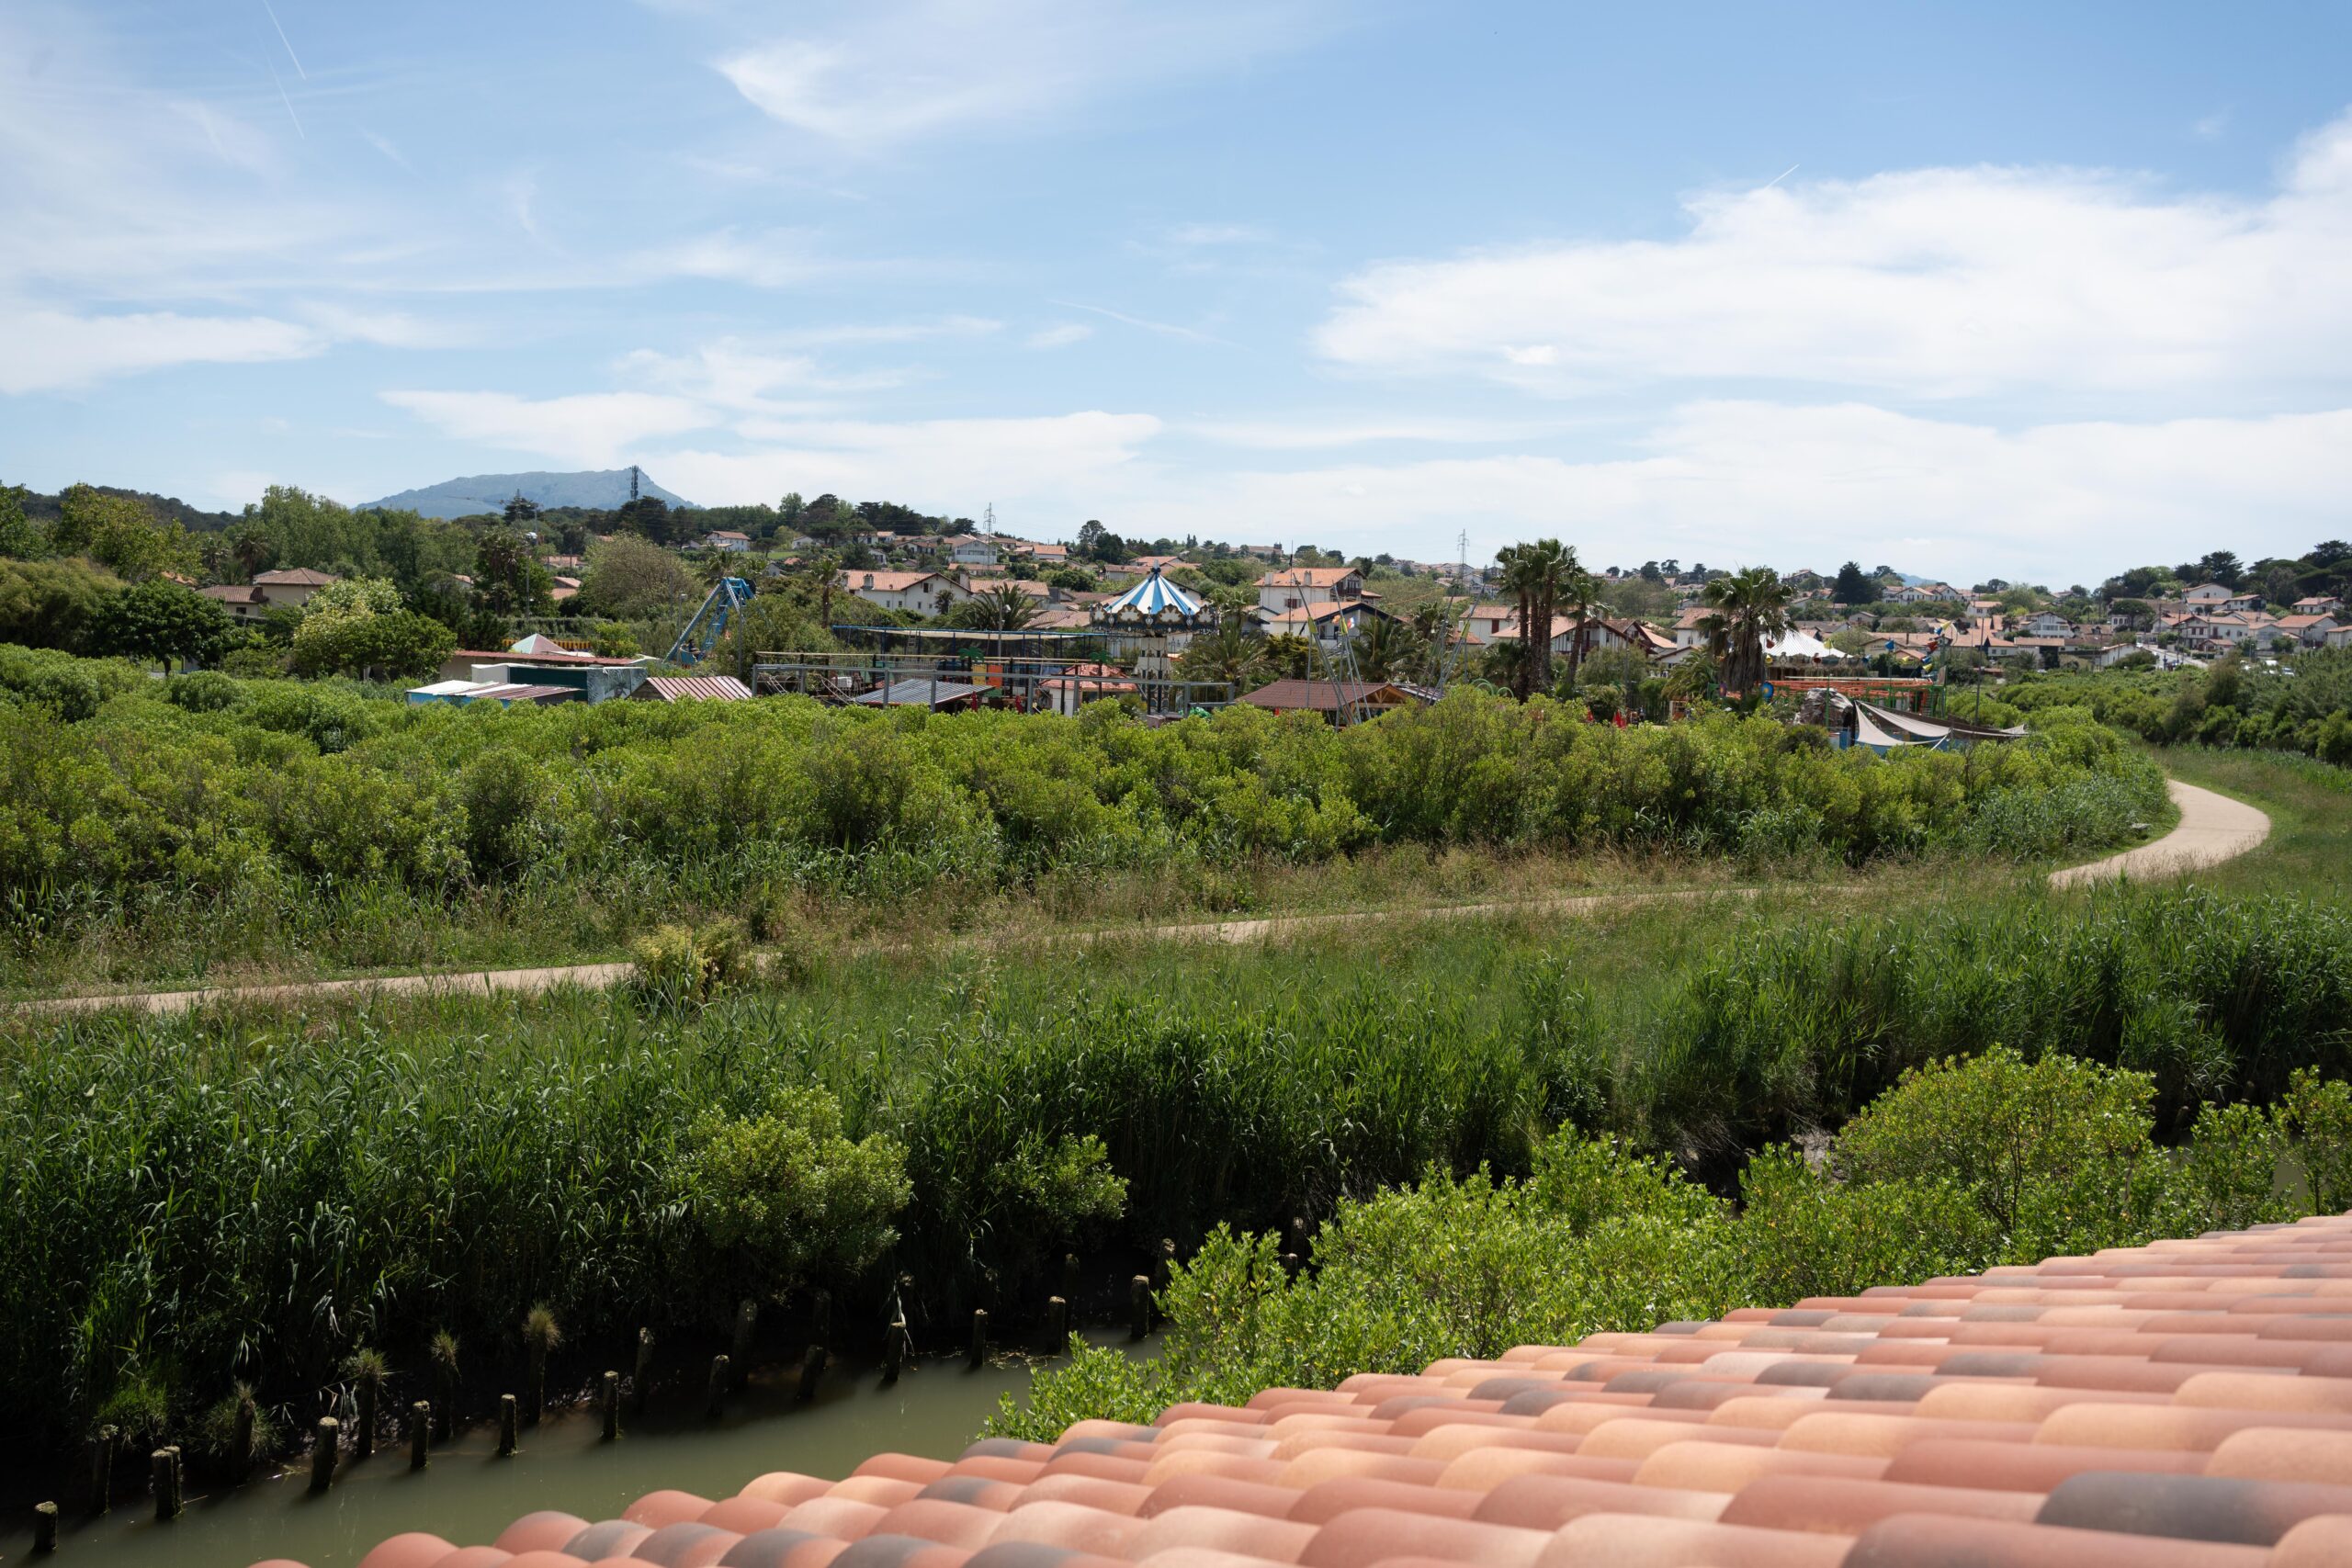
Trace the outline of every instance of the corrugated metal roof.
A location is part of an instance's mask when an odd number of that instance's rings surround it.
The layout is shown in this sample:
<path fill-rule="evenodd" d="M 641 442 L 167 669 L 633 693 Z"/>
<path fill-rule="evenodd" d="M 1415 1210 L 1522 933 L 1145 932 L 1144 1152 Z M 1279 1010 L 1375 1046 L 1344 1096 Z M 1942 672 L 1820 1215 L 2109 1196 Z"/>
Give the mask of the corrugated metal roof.
<path fill-rule="evenodd" d="M 714 676 L 650 676 L 631 694 L 635 699 L 669 701 L 692 700 L 740 701 L 750 699 L 753 694 L 741 681 L 733 676 L 718 675 Z"/>
<path fill-rule="evenodd" d="M 888 689 L 888 697 L 879 690 L 850 699 L 855 703 L 870 705 L 944 705 L 979 694 L 979 688 L 952 682 L 907 679 L 893 682 Z"/>

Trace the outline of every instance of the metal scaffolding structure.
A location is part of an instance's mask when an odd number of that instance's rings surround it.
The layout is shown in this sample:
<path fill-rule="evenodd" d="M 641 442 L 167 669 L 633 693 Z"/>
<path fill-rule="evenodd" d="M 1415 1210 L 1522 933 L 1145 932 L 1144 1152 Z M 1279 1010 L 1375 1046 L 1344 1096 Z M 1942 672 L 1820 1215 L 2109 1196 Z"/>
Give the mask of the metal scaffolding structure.
<path fill-rule="evenodd" d="M 1012 706 L 1026 711 L 1074 706 L 1097 696 L 1135 694 L 1152 717 L 1176 717 L 1228 705 L 1241 694 L 1227 682 L 1189 680 L 1148 671 L 1170 667 L 1166 632 L 1114 627 L 1060 630 L 1021 629 L 995 631 L 835 624 L 830 630 L 848 647 L 835 650 L 760 652 L 752 666 L 754 690 L 762 694 L 797 693 L 834 705 L 941 706 L 976 705 Z M 1132 658 L 1134 669 L 1118 662 Z"/>

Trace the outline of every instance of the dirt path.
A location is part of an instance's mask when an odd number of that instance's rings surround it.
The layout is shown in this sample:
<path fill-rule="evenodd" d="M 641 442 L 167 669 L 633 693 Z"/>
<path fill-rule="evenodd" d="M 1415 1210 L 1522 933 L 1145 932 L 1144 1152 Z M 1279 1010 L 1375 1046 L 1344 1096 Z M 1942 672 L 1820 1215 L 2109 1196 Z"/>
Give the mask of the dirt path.
<path fill-rule="evenodd" d="M 2160 840 L 2107 859 L 2054 872 L 2050 878 L 2052 886 L 2066 887 L 2130 876 L 2137 881 L 2176 875 L 2218 863 L 2250 852 L 2267 840 L 2271 825 L 2268 816 L 2248 804 L 2177 780 L 2167 780 L 2168 794 L 2182 814 L 2177 827 Z"/>
<path fill-rule="evenodd" d="M 386 995 L 538 993 L 566 985 L 594 989 L 617 985 L 631 973 L 628 962 L 370 977 L 241 987 L 105 994 L 23 1003 L 18 1010 L 51 1014 L 93 1012 L 117 1007 L 169 1014 L 216 1002 L 286 1002 L 356 994 Z M 1731 897 L 1753 897 L 1758 888 L 1576 895 L 1538 900 L 1280 917 L 1054 933 L 1050 941 L 1085 942 L 1143 940 L 1235 945 L 1410 919 L 1448 919 L 1530 911 L 1581 919 L 1613 908 Z M 2159 840 L 2107 859 L 2054 872 L 2050 882 L 2063 887 L 2123 876 L 2149 878 L 2179 874 L 2230 859 L 2260 845 L 2270 829 L 2268 817 L 2248 805 L 2178 781 L 2168 781 L 2168 791 L 2182 812 L 2178 827 Z M 1015 943 L 1049 939 L 1041 935 L 1007 939 Z"/>

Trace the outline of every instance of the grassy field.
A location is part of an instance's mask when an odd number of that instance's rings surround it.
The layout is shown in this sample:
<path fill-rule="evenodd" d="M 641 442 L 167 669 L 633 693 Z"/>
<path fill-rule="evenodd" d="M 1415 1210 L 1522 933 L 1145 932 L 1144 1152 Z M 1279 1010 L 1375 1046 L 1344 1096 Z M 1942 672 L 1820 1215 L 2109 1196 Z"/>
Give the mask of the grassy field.
<path fill-rule="evenodd" d="M 2273 831 L 2264 845 L 2244 858 L 2199 873 L 2198 882 L 2224 893 L 2293 890 L 2333 903 L 2352 898 L 2352 771 L 2290 752 L 2174 747 L 2153 750 L 2152 754 L 2174 777 L 2254 804 L 2271 817 Z"/>

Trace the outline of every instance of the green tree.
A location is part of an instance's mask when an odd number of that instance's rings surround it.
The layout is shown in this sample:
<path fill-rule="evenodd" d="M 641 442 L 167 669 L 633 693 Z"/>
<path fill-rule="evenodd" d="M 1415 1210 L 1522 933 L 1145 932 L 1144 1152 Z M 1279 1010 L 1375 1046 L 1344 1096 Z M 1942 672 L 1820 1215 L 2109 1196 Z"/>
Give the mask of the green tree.
<path fill-rule="evenodd" d="M 1708 581 L 1701 596 L 1709 612 L 1699 623 L 1707 635 L 1709 651 L 1717 665 L 1721 685 L 1726 693 L 1744 695 L 1755 690 L 1766 677 L 1765 645 L 1789 627 L 1791 591 L 1770 567 L 1755 567 Z"/>
<path fill-rule="evenodd" d="M 1849 559 L 1840 567 L 1836 577 L 1831 595 L 1838 604 L 1851 606 L 1872 603 L 1878 599 L 1881 590 L 1862 570 L 1858 562 Z"/>
<path fill-rule="evenodd" d="M 481 608 L 503 618 L 522 615 L 544 615 L 553 608 L 549 593 L 552 579 L 547 568 L 534 558 L 526 542 L 513 529 L 502 526 L 486 531 L 477 541 L 474 590 Z"/>
<path fill-rule="evenodd" d="M 1555 539 L 1511 545 L 1497 553 L 1505 586 L 1513 593 L 1521 641 L 1525 650 L 1514 671 L 1514 693 L 1522 700 L 1550 685 L 1552 624 L 1563 577 L 1580 570 L 1574 551 Z"/>
<path fill-rule="evenodd" d="M 1572 615 L 1574 628 L 1568 651 L 1568 682 L 1577 684 L 1589 636 L 1589 627 L 1590 613 L 1600 592 L 1600 580 L 1581 567 L 1571 548 L 1559 578 L 1557 595 Z"/>
<path fill-rule="evenodd" d="M 580 612 L 622 619 L 644 619 L 674 613 L 694 594 L 693 580 L 675 555 L 638 535 L 623 533 L 591 547 L 582 573 L 581 590 L 571 603 Z"/>
<path fill-rule="evenodd" d="M 50 554 L 48 536 L 27 517 L 23 508 L 24 487 L 0 485 L 0 557 L 20 559 L 40 559 Z"/>
<path fill-rule="evenodd" d="M 61 515 L 51 540 L 58 553 L 84 555 L 132 581 L 170 572 L 192 573 L 200 568 L 196 545 L 178 522 L 160 523 L 143 503 L 130 497 L 108 494 L 85 483 L 69 487 L 61 497 Z"/>
<path fill-rule="evenodd" d="M 304 605 L 303 617 L 292 638 L 292 662 L 296 672 L 308 675 L 334 673 L 391 678 L 422 678 L 435 671 L 458 645 L 455 632 L 440 622 L 404 609 L 397 588 L 384 579 L 352 578 L 323 587 Z"/>
<path fill-rule="evenodd" d="M 1237 621 L 1227 621 L 1209 633 L 1196 635 L 1177 660 L 1182 679 L 1225 683 L 1236 696 L 1254 688 L 1266 665 L 1267 649 L 1265 640 L 1252 636 Z"/>
<path fill-rule="evenodd" d="M 234 631 L 232 621 L 218 603 L 168 580 L 153 579 L 129 586 L 102 605 L 87 631 L 92 650 L 168 666 L 178 661 L 216 659 Z"/>
<path fill-rule="evenodd" d="M 1386 616 L 1367 615 L 1350 636 L 1351 649 L 1360 677 L 1368 682 L 1384 682 L 1398 677 L 1415 659 L 1414 638 L 1409 627 Z"/>
<path fill-rule="evenodd" d="M 119 579 L 85 558 L 44 560 L 0 560 L 0 642 L 79 652 L 86 649 L 92 626 L 123 585 Z"/>
<path fill-rule="evenodd" d="M 1036 602 L 1022 590 L 1010 584 L 1001 584 L 984 591 L 964 604 L 954 606 L 945 618 L 950 625 L 965 628 L 1001 631 L 1016 630 L 1032 623 L 1039 613 Z"/>

